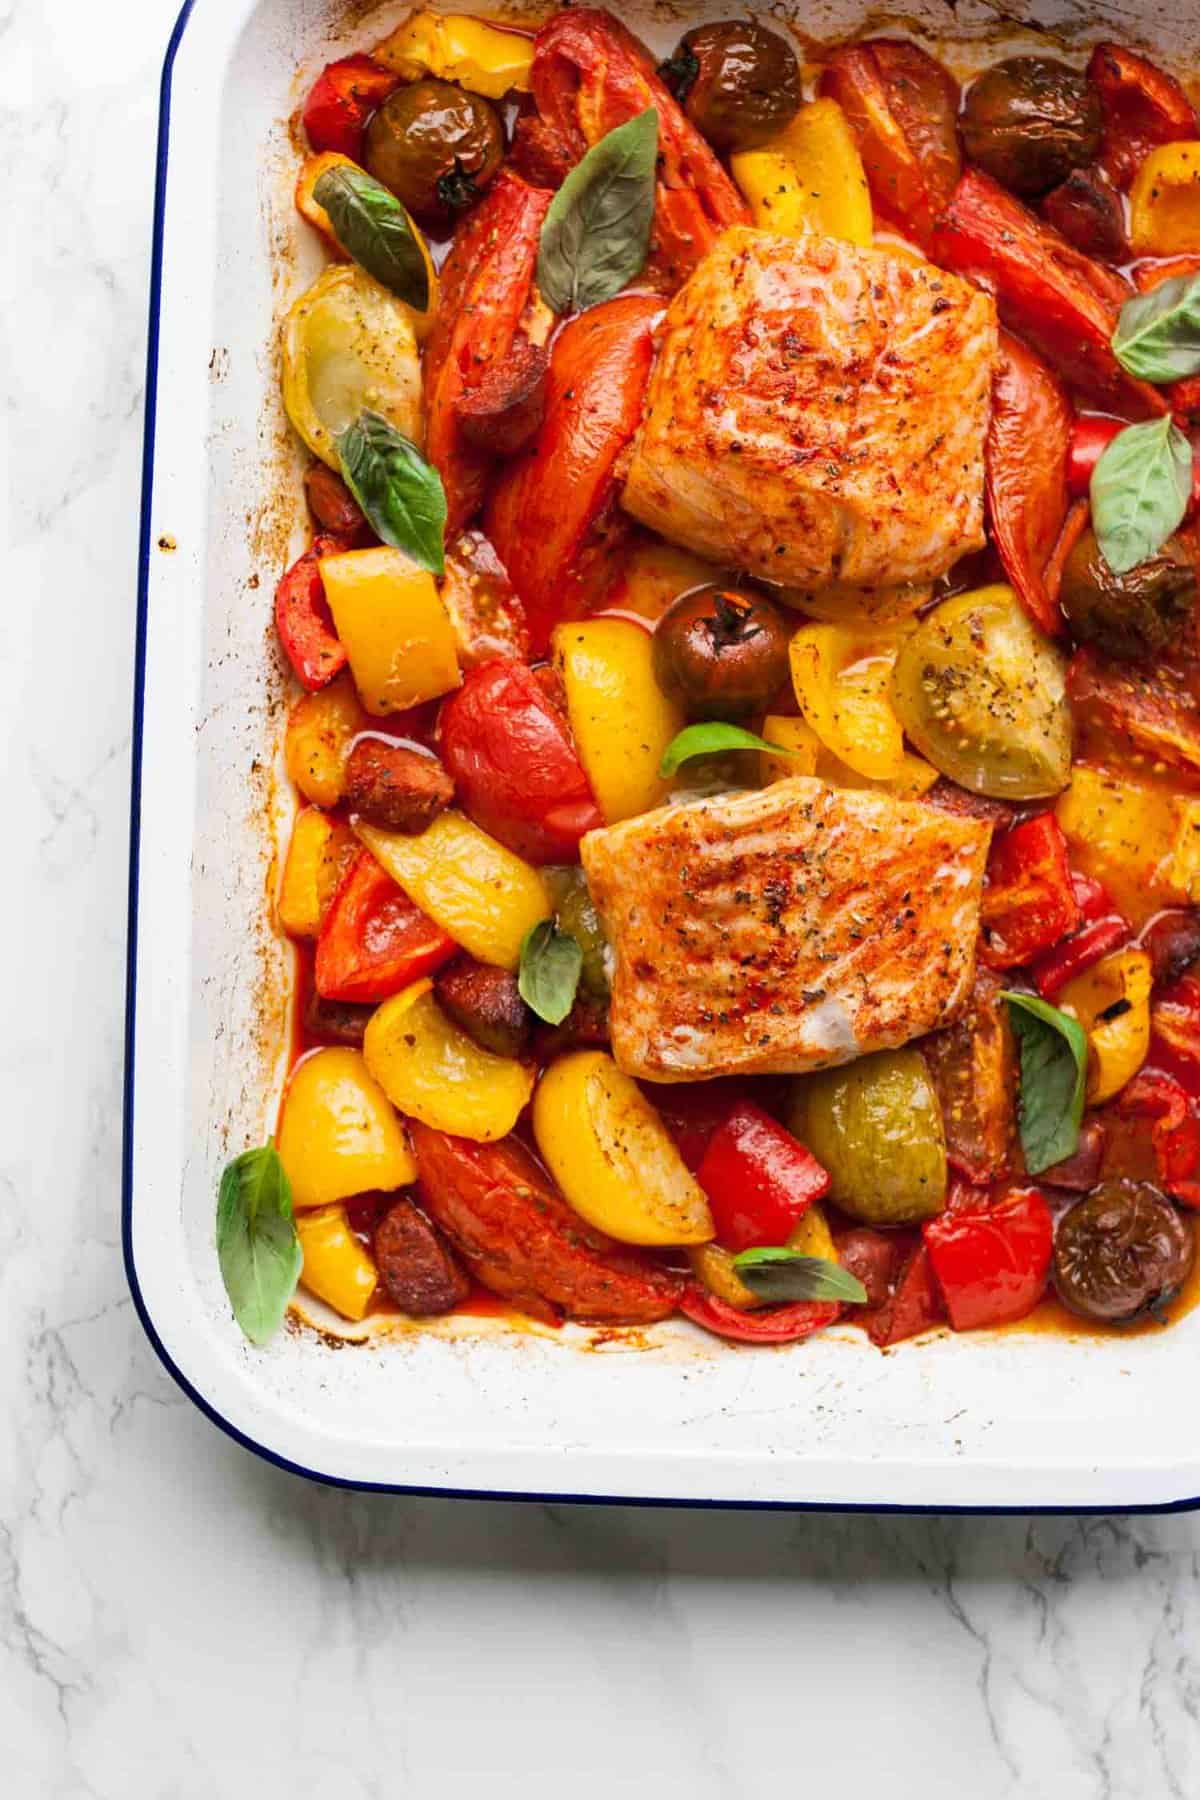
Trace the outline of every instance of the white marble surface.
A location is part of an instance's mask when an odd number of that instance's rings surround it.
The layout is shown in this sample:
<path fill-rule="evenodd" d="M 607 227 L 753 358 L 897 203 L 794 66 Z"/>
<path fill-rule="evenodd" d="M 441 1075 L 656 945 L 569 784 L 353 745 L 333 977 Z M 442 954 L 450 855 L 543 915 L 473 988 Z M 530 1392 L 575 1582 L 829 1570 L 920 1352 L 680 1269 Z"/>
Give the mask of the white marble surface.
<path fill-rule="evenodd" d="M 1000 1520 L 738 1515 L 407 1501 L 323 1491 L 260 1464 L 215 1432 L 174 1388 L 144 1342 L 125 1290 L 118 1245 L 118 1163 L 131 649 L 147 252 L 157 71 L 172 0 L 0 0 L 0 113 L 9 233 L 0 271 L 5 442 L 5 761 L 10 852 L 2 894 L 7 989 L 0 1175 L 0 1789 L 9 1800 L 298 1800 L 487 1792 L 503 1800 L 561 1784 L 579 1800 L 652 1795 L 741 1800 L 784 1789 L 956 1799 L 1161 1800 L 1200 1792 L 1199 1519 Z"/>

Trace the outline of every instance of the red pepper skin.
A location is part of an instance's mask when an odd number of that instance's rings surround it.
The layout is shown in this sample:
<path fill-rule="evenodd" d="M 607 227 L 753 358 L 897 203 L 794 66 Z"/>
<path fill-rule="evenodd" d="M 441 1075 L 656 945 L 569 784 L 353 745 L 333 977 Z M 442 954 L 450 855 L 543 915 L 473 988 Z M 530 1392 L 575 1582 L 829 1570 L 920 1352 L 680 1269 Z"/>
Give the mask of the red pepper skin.
<path fill-rule="evenodd" d="M 439 726 L 442 760 L 455 782 L 460 804 L 483 829 L 523 858 L 538 864 L 575 862 L 582 835 L 604 824 L 573 743 L 565 717 L 552 705 L 535 673 L 520 661 L 496 659 L 468 672 L 460 688 L 443 704 Z"/>
<path fill-rule="evenodd" d="M 841 105 L 857 141 L 874 206 L 878 214 L 926 248 L 930 240 L 936 215 L 951 197 L 962 167 L 955 127 L 959 104 L 959 86 L 941 65 L 912 43 L 901 40 L 877 39 L 837 48 L 824 65 L 818 91 Z"/>
<path fill-rule="evenodd" d="M 1061 631 L 1062 617 L 1055 599 L 1048 593 L 1044 574 L 1066 518 L 1068 503 L 1066 473 L 1073 415 L 1064 388 L 1044 362 L 1008 333 L 1002 331 L 992 390 L 993 407 L 985 445 L 986 496 L 993 537 L 1008 578 L 1033 622 L 1049 636 Z"/>
<path fill-rule="evenodd" d="M 288 569 L 278 583 L 275 596 L 275 624 L 280 641 L 296 676 L 307 691 L 314 692 L 328 684 L 347 664 L 347 655 L 337 636 L 326 599 L 319 567 L 320 557 L 342 553 L 352 547 L 352 540 L 331 534 L 317 536 L 312 546 Z"/>
<path fill-rule="evenodd" d="M 696 1176 L 709 1200 L 719 1245 L 735 1254 L 754 1246 L 783 1246 L 806 1209 L 829 1188 L 829 1175 L 804 1146 L 757 1105 L 748 1101 L 738 1106 L 712 1138 Z"/>
<path fill-rule="evenodd" d="M 380 1002 L 435 970 L 457 953 L 456 943 L 416 906 L 367 851 L 362 851 L 339 884 L 317 940 L 313 982 L 320 997 L 329 1000 L 369 1003 Z"/>
<path fill-rule="evenodd" d="M 1125 421 L 1095 414 L 1081 414 L 1074 420 L 1068 454 L 1067 471 L 1067 485 L 1072 497 L 1085 497 L 1089 494 L 1091 477 L 1099 458 L 1115 436 L 1124 428 Z"/>
<path fill-rule="evenodd" d="M 1096 46 L 1087 68 L 1087 79 L 1099 93 L 1104 121 L 1104 134 L 1098 162 L 1117 187 L 1128 190 L 1139 166 L 1150 149 L 1180 139 L 1197 137 L 1197 116 L 1180 84 L 1150 61 L 1121 46 L 1106 42 Z"/>
<path fill-rule="evenodd" d="M 1161 1070 L 1143 1067 L 1124 1088 L 1114 1104 L 1119 1117 L 1151 1119 L 1151 1137 L 1161 1185 L 1178 1201 L 1200 1211 L 1200 1101 L 1189 1093 L 1181 1081 Z"/>
<path fill-rule="evenodd" d="M 988 859 L 987 876 L 981 911 L 983 961 L 991 968 L 1000 969 L 1022 965 L 1077 927 L 1080 917 L 1067 860 L 1067 843 L 1053 814 L 1044 813 L 1020 823 L 994 840 Z"/>
<path fill-rule="evenodd" d="M 1200 976 L 1194 973 L 1184 975 L 1155 991 L 1151 1011 L 1152 1043 L 1151 1056 L 1153 1061 L 1175 1076 L 1193 1100 L 1200 1101 Z"/>
<path fill-rule="evenodd" d="M 1128 940 L 1130 933 L 1128 921 L 1116 911 L 1083 925 L 1035 962 L 1031 971 L 1037 991 L 1044 999 L 1051 1000 L 1076 976 Z"/>
<path fill-rule="evenodd" d="M 364 130 L 371 116 L 386 97 L 399 85 L 400 77 L 368 56 L 359 54 L 333 62 L 324 69 L 308 95 L 302 113 L 302 123 L 313 152 L 337 152 L 358 163 L 362 160 Z"/>
<path fill-rule="evenodd" d="M 910 1251 L 901 1267 L 891 1294 L 881 1306 L 859 1313 L 855 1321 L 865 1326 L 869 1339 L 880 1348 L 887 1348 L 922 1333 L 945 1319 L 945 1308 L 934 1277 L 928 1249 L 923 1242 L 918 1242 Z"/>
<path fill-rule="evenodd" d="M 940 1215 L 923 1226 L 923 1236 L 953 1330 L 960 1331 L 996 1326 L 1024 1318 L 1044 1295 L 1052 1255 L 1053 1221 L 1049 1207 L 1038 1187 L 1013 1188 L 994 1203 Z"/>
<path fill-rule="evenodd" d="M 715 1335 L 731 1341 L 765 1345 L 779 1345 L 799 1341 L 835 1322 L 841 1311 L 840 1304 L 824 1302 L 800 1302 L 752 1311 L 741 1311 L 694 1285 L 686 1287 L 679 1308 L 689 1320 Z"/>

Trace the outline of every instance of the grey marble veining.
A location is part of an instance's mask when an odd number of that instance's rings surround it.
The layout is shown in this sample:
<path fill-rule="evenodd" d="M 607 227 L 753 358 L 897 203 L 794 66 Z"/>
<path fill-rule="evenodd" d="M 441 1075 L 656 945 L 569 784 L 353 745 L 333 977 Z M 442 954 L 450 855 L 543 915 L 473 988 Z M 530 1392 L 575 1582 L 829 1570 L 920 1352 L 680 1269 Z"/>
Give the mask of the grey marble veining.
<path fill-rule="evenodd" d="M 556 1784 L 583 1800 L 660 1794 L 696 1800 L 751 1800 L 780 1790 L 987 1800 L 1189 1800 L 1200 1791 L 1199 1523 L 1191 1518 L 994 1520 L 728 1514 L 405 1501 L 320 1490 L 258 1463 L 209 1427 L 162 1373 L 136 1323 L 120 1266 L 117 1200 L 130 681 L 146 270 L 158 62 L 173 6 L 146 0 L 0 0 L 0 125 L 8 230 L 2 282 L 6 876 L 1 888 L 8 1006 L 0 1047 L 0 1791 L 10 1800 L 291 1800 L 538 1792 Z"/>

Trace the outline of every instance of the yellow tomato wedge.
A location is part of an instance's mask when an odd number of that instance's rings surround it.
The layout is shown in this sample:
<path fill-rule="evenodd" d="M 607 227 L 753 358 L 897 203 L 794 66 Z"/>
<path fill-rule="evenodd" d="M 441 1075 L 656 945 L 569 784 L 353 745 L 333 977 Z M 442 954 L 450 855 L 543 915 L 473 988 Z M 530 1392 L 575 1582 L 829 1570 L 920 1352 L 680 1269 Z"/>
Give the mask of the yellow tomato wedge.
<path fill-rule="evenodd" d="M 317 692 L 303 695 L 290 710 L 285 733 L 284 757 L 289 776 L 305 798 L 323 809 L 335 806 L 345 795 L 345 765 L 353 739 L 369 722 L 360 703 L 349 671 L 343 671 L 332 683 Z"/>
<path fill-rule="evenodd" d="M 658 769 L 664 751 L 686 722 L 684 712 L 662 692 L 653 673 L 651 634 L 637 623 L 606 617 L 557 627 L 552 636 L 553 653 L 564 684 L 569 717 L 578 752 L 606 824 L 613 824 L 662 804 L 671 785 L 659 778 Z"/>
<path fill-rule="evenodd" d="M 431 980 L 421 980 L 382 1004 L 367 1023 L 363 1052 L 368 1068 L 394 1105 L 402 1112 L 435 1129 L 480 1142 L 492 1142 L 509 1134 L 533 1091 L 533 1068 L 486 1051 L 447 1018 L 434 997 Z"/>
<path fill-rule="evenodd" d="M 291 937 L 316 937 L 337 886 L 359 846 L 347 822 L 330 816 L 316 807 L 307 807 L 297 814 L 277 900 L 277 915 L 281 926 Z"/>
<path fill-rule="evenodd" d="M 336 470 L 340 469 L 335 440 L 366 408 L 378 413 L 418 446 L 423 438 L 420 363 L 410 309 L 353 263 L 329 266 L 289 311 L 282 330 L 282 392 L 290 422 L 311 451 Z"/>
<path fill-rule="evenodd" d="M 1130 245 L 1135 254 L 1162 256 L 1200 251 L 1200 141 L 1182 140 L 1155 147 L 1143 159 L 1130 191 Z"/>
<path fill-rule="evenodd" d="M 1152 967 L 1148 953 L 1132 945 L 1104 957 L 1065 985 L 1055 1002 L 1059 1008 L 1074 1015 L 1088 1034 L 1087 1103 L 1096 1106 L 1116 1095 L 1137 1072 L 1148 1055 L 1151 1029 L 1150 1002 Z M 1115 1017 L 1104 1015 L 1116 1007 Z"/>
<path fill-rule="evenodd" d="M 793 685 L 801 713 L 826 748 L 857 774 L 877 780 L 889 780 L 901 774 L 904 764 L 903 732 L 890 699 L 891 674 L 900 638 L 896 632 L 868 632 L 830 624 L 806 625 L 793 636 L 790 653 Z"/>
<path fill-rule="evenodd" d="M 376 47 L 372 57 L 410 82 L 428 75 L 456 83 L 488 99 L 502 99 L 507 93 L 529 91 L 534 39 L 470 16 L 418 10 Z"/>
<path fill-rule="evenodd" d="M 296 1210 L 327 1205 L 371 1189 L 391 1190 L 414 1182 L 416 1167 L 402 1127 L 382 1088 L 372 1077 L 362 1054 L 354 1049 L 333 1047 L 317 1050 L 296 1065 L 286 1092 L 276 1145 L 291 1185 Z"/>
<path fill-rule="evenodd" d="M 314 1209 L 299 1216 L 295 1223 L 304 1257 L 300 1278 L 306 1288 L 348 1320 L 359 1321 L 364 1317 L 375 1292 L 378 1276 L 375 1264 L 349 1226 L 343 1206 L 332 1206 Z"/>
<path fill-rule="evenodd" d="M 872 243 L 873 219 L 868 185 L 855 137 L 839 104 L 830 98 L 820 98 L 801 106 L 787 127 L 761 148 L 733 154 L 731 170 L 751 209 L 753 220 L 758 227 L 790 235 L 812 232 L 867 246 Z"/>
<path fill-rule="evenodd" d="M 684 1164 L 662 1120 L 635 1083 L 604 1052 L 580 1051 L 563 1056 L 546 1070 L 534 1096 L 533 1123 L 538 1148 L 567 1200 L 583 1218 L 619 1241 L 643 1245 L 684 1245 L 704 1243 L 713 1237 L 713 1224 L 705 1195 Z"/>
<path fill-rule="evenodd" d="M 460 684 L 456 635 L 432 575 L 394 547 L 378 546 L 322 557 L 319 564 L 325 595 L 364 708 L 374 716 L 384 716 L 444 695 Z"/>

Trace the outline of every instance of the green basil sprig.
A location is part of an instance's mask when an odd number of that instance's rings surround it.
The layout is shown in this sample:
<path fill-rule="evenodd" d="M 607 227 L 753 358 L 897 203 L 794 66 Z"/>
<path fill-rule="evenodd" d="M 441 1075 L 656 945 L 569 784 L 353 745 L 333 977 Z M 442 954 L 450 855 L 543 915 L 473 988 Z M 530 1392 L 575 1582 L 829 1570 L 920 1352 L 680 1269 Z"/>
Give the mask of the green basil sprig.
<path fill-rule="evenodd" d="M 1103 558 L 1115 573 L 1123 574 L 1156 554 L 1182 521 L 1190 496 L 1192 481 L 1192 451 L 1187 438 L 1168 415 L 1158 419 L 1125 427 L 1113 438 L 1096 463 L 1090 482 L 1092 522 Z"/>
<path fill-rule="evenodd" d="M 1147 293 L 1133 297 L 1124 303 L 1112 339 L 1112 347 L 1120 364 L 1133 376 L 1152 383 L 1168 383 L 1200 372 L 1200 275 L 1169 278 Z"/>
<path fill-rule="evenodd" d="M 717 721 L 708 721 L 687 726 L 675 736 L 663 754 L 658 771 L 660 778 L 665 779 L 674 774 L 684 762 L 699 756 L 734 750 L 756 750 L 782 756 L 793 756 L 801 753 L 771 742 L 739 726 Z"/>
<path fill-rule="evenodd" d="M 799 1254 L 784 1247 L 753 1247 L 733 1257 L 733 1264 L 740 1278 L 758 1297 L 775 1302 L 816 1301 L 836 1301 L 861 1305 L 869 1299 L 865 1287 L 852 1273 L 829 1259 Z"/>
<path fill-rule="evenodd" d="M 313 186 L 313 199 L 326 211 L 339 242 L 367 272 L 406 303 L 422 313 L 428 309 L 430 293 L 427 263 L 407 212 L 393 194 L 363 170 L 347 164 L 338 164 L 326 170 Z"/>
<path fill-rule="evenodd" d="M 421 567 L 440 575 L 444 570 L 444 539 L 447 510 L 442 479 L 413 443 L 380 414 L 367 409 L 335 439 L 343 476 L 376 534 L 385 543 L 401 550 Z"/>
<path fill-rule="evenodd" d="M 1028 1172 L 1035 1175 L 1072 1155 L 1077 1148 L 1084 1105 L 1088 1039 L 1078 1020 L 1031 994 L 1004 992 L 1018 1040 L 1020 1060 L 1019 1132 Z"/>
<path fill-rule="evenodd" d="M 549 207 L 541 229 L 537 270 L 537 286 L 549 306 L 559 314 L 579 313 L 612 297 L 643 268 L 648 250 L 654 206 L 658 131 L 658 111 L 652 107 L 603 136 L 565 178 Z"/>
<path fill-rule="evenodd" d="M 217 1211 L 216 1242 L 220 1272 L 238 1325 L 252 1344 L 263 1345 L 279 1327 L 299 1278 L 303 1257 L 294 1222 L 290 1184 L 273 1143 L 243 1153 L 228 1164 L 221 1178 Z"/>
<path fill-rule="evenodd" d="M 533 926 L 526 935 L 521 946 L 518 986 L 522 998 L 536 1015 L 549 1024 L 558 1025 L 568 1016 L 574 1003 L 582 969 L 583 959 L 581 947 L 573 935 L 560 929 L 553 920 L 546 919 Z"/>

